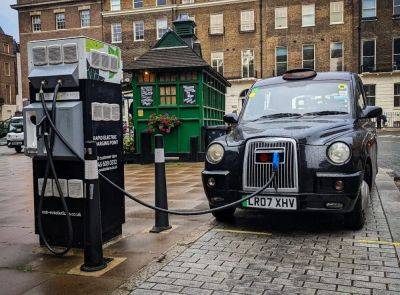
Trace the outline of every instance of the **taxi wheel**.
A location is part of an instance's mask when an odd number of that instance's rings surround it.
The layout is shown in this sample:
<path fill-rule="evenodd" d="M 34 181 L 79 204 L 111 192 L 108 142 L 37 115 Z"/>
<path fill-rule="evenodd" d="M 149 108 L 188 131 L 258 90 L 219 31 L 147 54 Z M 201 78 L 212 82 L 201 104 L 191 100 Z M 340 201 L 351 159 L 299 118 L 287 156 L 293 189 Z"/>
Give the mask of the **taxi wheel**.
<path fill-rule="evenodd" d="M 21 153 L 22 151 L 22 147 L 15 147 L 15 151 L 18 153 Z"/>
<path fill-rule="evenodd" d="M 345 227 L 352 230 L 358 230 L 362 229 L 365 224 L 366 219 L 365 210 L 363 209 L 362 202 L 362 197 L 360 194 L 354 208 L 351 212 L 345 214 L 344 218 Z"/>
<path fill-rule="evenodd" d="M 236 208 L 228 208 L 228 209 L 212 212 L 212 214 L 217 220 L 222 222 L 231 221 L 233 220 L 235 211 L 236 211 Z"/>

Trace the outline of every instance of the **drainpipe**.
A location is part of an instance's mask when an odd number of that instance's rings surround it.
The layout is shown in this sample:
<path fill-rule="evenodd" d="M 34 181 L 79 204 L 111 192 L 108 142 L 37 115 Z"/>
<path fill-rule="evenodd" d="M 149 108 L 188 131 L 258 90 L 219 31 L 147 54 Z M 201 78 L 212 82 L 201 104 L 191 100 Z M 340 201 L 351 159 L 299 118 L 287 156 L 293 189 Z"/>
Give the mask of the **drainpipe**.
<path fill-rule="evenodd" d="M 361 60 L 362 50 L 361 45 L 362 35 L 361 37 L 362 31 L 361 27 L 362 19 L 362 1 L 358 1 L 358 71 L 359 75 L 362 71 L 361 69 L 362 63 L 362 58 Z"/>
<path fill-rule="evenodd" d="M 259 0 L 259 11 L 260 9 L 259 16 L 259 20 L 260 38 L 260 78 L 263 78 L 263 21 L 262 23 L 263 17 L 263 1 L 265 0 Z"/>

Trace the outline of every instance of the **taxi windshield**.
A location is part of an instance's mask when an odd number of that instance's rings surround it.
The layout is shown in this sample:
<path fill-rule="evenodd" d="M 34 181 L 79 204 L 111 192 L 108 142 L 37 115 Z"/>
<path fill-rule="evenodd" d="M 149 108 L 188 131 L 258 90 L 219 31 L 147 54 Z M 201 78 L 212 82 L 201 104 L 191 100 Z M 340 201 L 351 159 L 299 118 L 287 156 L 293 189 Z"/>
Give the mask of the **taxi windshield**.
<path fill-rule="evenodd" d="M 9 132 L 14 132 L 16 133 L 23 132 L 23 119 L 21 118 L 17 118 L 19 119 L 11 119 L 9 127 Z"/>
<path fill-rule="evenodd" d="M 294 82 L 258 87 L 253 87 L 247 96 L 248 100 L 242 115 L 242 120 L 247 121 L 254 121 L 260 119 L 287 117 L 322 115 L 347 115 L 351 112 L 350 105 L 350 89 L 348 81 L 298 81 Z"/>

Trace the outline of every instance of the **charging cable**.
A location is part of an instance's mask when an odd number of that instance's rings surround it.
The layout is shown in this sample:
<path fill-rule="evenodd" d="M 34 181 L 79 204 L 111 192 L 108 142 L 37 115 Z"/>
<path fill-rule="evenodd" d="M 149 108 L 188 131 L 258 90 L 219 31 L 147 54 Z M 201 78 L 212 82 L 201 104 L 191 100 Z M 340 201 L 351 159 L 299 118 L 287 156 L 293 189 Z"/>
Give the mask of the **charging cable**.
<path fill-rule="evenodd" d="M 174 215 L 189 216 L 208 214 L 214 212 L 224 210 L 229 208 L 234 207 L 258 195 L 270 186 L 276 176 L 279 166 L 279 157 L 278 153 L 274 153 L 274 160 L 278 163 L 273 165 L 273 170 L 271 175 L 267 182 L 260 188 L 246 197 L 228 204 L 218 207 L 206 210 L 194 211 L 182 211 L 170 210 L 151 205 L 139 199 L 123 189 L 113 182 L 108 178 L 99 171 L 99 176 L 106 182 L 122 193 L 130 199 L 148 208 L 153 210 L 170 214 Z M 71 153 L 81 161 L 85 161 L 80 156 L 67 141 L 59 131 L 55 125 L 46 107 L 45 109 L 44 95 L 42 94 L 40 97 L 42 101 L 44 108 L 45 115 L 50 126 L 63 144 L 69 149 Z"/>

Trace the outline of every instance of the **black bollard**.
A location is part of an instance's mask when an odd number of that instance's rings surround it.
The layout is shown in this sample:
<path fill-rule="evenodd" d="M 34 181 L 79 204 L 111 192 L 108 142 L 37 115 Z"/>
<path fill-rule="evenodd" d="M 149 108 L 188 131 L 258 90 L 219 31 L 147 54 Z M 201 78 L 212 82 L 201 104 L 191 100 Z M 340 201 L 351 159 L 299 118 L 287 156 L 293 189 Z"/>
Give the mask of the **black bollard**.
<path fill-rule="evenodd" d="M 102 232 L 101 217 L 100 204 L 99 185 L 98 174 L 97 151 L 96 142 L 92 141 L 85 141 L 85 192 L 86 190 L 85 199 L 84 230 L 84 263 L 81 267 L 81 271 L 90 272 L 97 271 L 103 269 L 107 266 L 106 262 L 103 257 L 102 240 Z"/>
<path fill-rule="evenodd" d="M 164 209 L 168 209 L 167 191 L 166 184 L 165 166 L 164 145 L 163 136 L 159 134 L 155 136 L 155 153 L 154 151 L 155 159 L 155 204 L 156 206 Z M 158 233 L 162 231 L 170 229 L 171 227 L 169 224 L 169 218 L 168 214 L 163 212 L 155 211 L 155 226 L 149 231 L 153 233 Z"/>
<path fill-rule="evenodd" d="M 194 136 L 190 137 L 190 161 L 195 162 L 199 161 L 198 160 L 198 138 L 197 136 Z"/>

